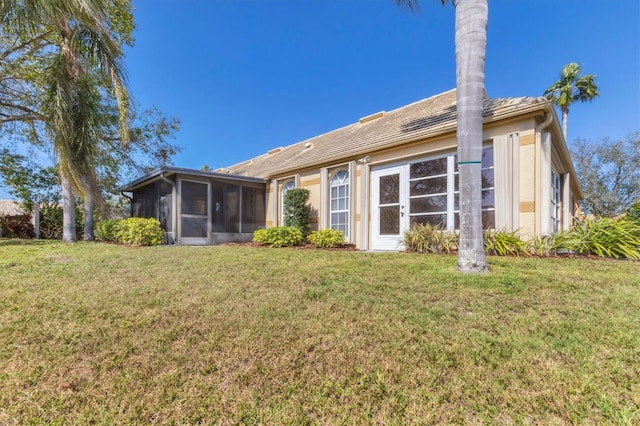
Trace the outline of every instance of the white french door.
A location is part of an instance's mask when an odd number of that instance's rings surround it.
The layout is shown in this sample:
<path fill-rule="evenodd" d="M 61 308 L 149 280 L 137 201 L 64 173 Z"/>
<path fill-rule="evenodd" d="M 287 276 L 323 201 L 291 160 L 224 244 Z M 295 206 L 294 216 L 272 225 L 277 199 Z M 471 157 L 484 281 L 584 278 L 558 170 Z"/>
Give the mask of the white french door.
<path fill-rule="evenodd" d="M 371 172 L 372 186 L 371 198 L 372 224 L 372 250 L 402 250 L 402 240 L 404 232 L 409 229 L 408 199 L 407 190 L 408 181 L 407 177 L 408 165 L 380 168 Z"/>

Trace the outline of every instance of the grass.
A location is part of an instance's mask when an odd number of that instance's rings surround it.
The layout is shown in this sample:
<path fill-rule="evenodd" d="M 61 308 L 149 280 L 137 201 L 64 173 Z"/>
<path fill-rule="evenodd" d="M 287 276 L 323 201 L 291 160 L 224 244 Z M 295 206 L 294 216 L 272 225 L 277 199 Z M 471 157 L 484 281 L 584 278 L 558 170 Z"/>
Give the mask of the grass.
<path fill-rule="evenodd" d="M 489 258 L 492 274 L 479 276 L 455 273 L 455 256 L 396 253 L 374 253 L 240 247 L 159 247 L 137 248 L 91 243 L 65 245 L 56 242 L 0 240 L 0 424 L 422 424 L 445 423 L 472 424 L 640 424 L 640 262 L 581 259 Z"/>

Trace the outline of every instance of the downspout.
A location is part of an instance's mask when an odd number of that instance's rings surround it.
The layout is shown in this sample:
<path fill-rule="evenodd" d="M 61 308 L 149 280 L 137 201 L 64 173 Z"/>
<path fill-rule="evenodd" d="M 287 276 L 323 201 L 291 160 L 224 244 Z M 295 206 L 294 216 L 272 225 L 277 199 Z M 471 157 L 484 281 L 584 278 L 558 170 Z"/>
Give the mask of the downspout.
<path fill-rule="evenodd" d="M 120 194 L 124 197 L 130 200 L 130 217 L 132 217 L 133 211 L 133 198 L 126 195 L 124 191 L 120 191 Z"/>
<path fill-rule="evenodd" d="M 551 158 L 550 135 L 548 131 L 545 138 L 542 132 L 549 127 L 553 120 L 553 114 L 549 112 L 545 112 L 546 117 L 544 121 L 535 128 L 536 138 L 539 133 L 540 138 L 536 140 L 536 158 L 540 160 L 535 172 L 539 173 L 539 177 L 536 181 L 536 195 L 535 199 L 536 211 L 536 218 L 535 223 L 537 228 L 535 233 L 539 235 L 548 235 L 550 228 L 550 207 L 551 163 Z"/>

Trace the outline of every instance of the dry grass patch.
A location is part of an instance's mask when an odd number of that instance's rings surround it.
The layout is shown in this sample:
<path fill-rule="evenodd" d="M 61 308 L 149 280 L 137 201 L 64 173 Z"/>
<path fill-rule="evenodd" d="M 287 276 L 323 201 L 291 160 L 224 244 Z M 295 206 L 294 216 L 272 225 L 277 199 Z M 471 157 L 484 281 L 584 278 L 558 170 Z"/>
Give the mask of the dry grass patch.
<path fill-rule="evenodd" d="M 135 424 L 268 424 L 593 423 L 635 424 L 640 422 L 640 263 L 573 259 L 528 259 L 490 258 L 492 273 L 485 276 L 464 276 L 454 272 L 455 257 L 240 247 L 165 247 L 133 248 L 100 244 L 65 245 L 52 242 L 21 242 L 1 240 L 0 249 L 0 423 Z"/>

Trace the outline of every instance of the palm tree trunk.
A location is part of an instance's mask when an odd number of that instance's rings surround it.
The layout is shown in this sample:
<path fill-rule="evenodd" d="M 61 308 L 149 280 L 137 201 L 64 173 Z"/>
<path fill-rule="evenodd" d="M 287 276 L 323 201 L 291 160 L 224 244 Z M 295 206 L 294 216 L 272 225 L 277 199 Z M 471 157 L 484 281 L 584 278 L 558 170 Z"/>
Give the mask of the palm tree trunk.
<path fill-rule="evenodd" d="M 86 194 L 85 197 L 83 206 L 84 210 L 84 226 L 83 241 L 95 241 L 95 231 L 94 233 L 95 225 L 94 217 L 95 207 L 95 200 L 93 194 Z"/>
<path fill-rule="evenodd" d="M 563 134 L 566 142 L 567 136 L 567 132 L 568 112 L 568 108 L 562 108 L 562 114 Z"/>
<path fill-rule="evenodd" d="M 75 201 L 75 195 L 71 181 L 65 172 L 60 173 L 62 191 L 63 209 L 63 242 L 76 242 Z"/>
<path fill-rule="evenodd" d="M 455 42 L 456 52 L 457 120 L 457 130 L 460 200 L 460 237 L 457 270 L 467 273 L 488 272 L 483 242 L 481 176 L 484 82 L 486 43 L 486 34 L 488 18 L 488 0 L 456 0 Z"/>

